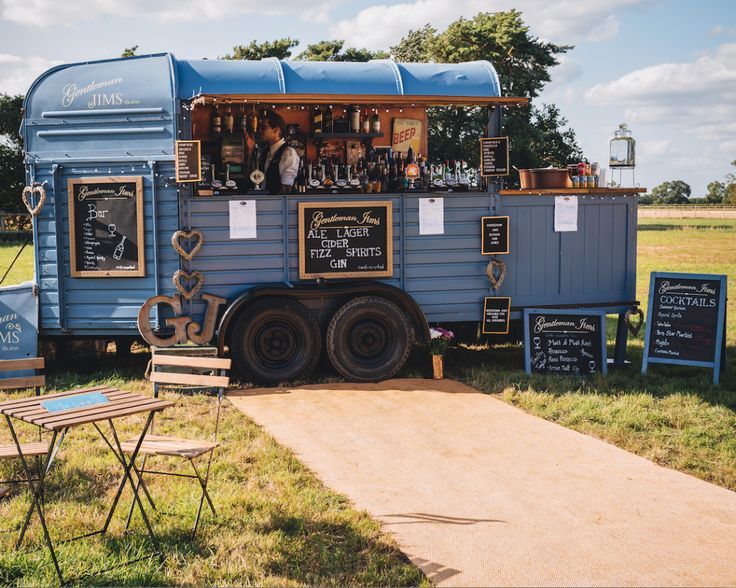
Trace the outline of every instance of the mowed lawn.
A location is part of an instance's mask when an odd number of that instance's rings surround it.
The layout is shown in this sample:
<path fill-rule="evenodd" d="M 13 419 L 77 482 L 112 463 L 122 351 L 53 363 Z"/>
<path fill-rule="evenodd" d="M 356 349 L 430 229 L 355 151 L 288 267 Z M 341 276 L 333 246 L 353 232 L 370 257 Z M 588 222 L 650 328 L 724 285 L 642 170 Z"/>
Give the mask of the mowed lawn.
<path fill-rule="evenodd" d="M 406 559 L 374 521 L 326 488 L 287 451 L 251 421 L 225 402 L 221 451 L 213 470 L 211 486 L 219 512 L 216 522 L 206 515 L 198 540 L 191 542 L 186 533 L 193 520 L 195 489 L 188 480 L 158 479 L 151 481 L 152 494 L 162 500 L 161 510 L 183 513 L 179 516 L 161 514 L 153 516 L 166 556 L 164 565 L 149 557 L 129 567 L 101 571 L 129 557 L 149 553 L 138 517 L 133 538 L 122 537 L 123 510 L 113 523 L 111 535 L 61 546 L 62 565 L 85 584 L 360 585 L 416 585 L 428 582 Z M 711 384 L 711 370 L 678 366 L 653 366 L 646 377 L 640 373 L 644 331 L 629 340 L 627 368 L 611 370 L 606 378 L 578 379 L 524 375 L 522 345 L 511 343 L 491 347 L 461 344 L 448 350 L 445 374 L 534 414 L 597 437 L 665 465 L 736 490 L 736 379 L 733 368 L 736 357 L 736 303 L 732 292 L 729 308 L 727 371 L 718 387 Z M 708 223 L 692 219 L 654 223 L 648 220 L 639 232 L 637 296 L 646 311 L 650 271 L 728 274 L 732 290 L 736 285 L 736 221 Z M 53 472 L 48 511 L 58 537 L 79 534 L 101 522 L 103 504 L 111 499 L 118 478 L 115 464 L 93 430 L 73 434 Z M 74 372 L 51 362 L 49 390 L 101 383 L 147 392 L 147 383 L 140 378 L 148 356 L 142 351 L 121 363 L 113 357 L 80 359 Z M 13 533 L 0 533 L 0 583 L 31 585 L 55 582 L 49 558 L 42 552 L 12 552 Z M 167 395 L 178 403 L 160 418 L 156 431 L 195 435 L 215 410 L 212 397 Z M 21 493 L 0 502 L 0 518 L 7 526 L 17 524 L 28 501 Z M 431 369 L 427 354 L 416 349 L 400 377 L 430 377 Z M 340 380 L 325 369 L 301 383 Z M 11 256 L 8 246 L 0 245 L 0 271 Z M 131 417 L 124 434 L 131 435 L 143 422 Z M 609 318 L 609 357 L 613 354 L 614 321 Z M 40 532 L 35 524 L 30 544 L 40 545 Z"/>

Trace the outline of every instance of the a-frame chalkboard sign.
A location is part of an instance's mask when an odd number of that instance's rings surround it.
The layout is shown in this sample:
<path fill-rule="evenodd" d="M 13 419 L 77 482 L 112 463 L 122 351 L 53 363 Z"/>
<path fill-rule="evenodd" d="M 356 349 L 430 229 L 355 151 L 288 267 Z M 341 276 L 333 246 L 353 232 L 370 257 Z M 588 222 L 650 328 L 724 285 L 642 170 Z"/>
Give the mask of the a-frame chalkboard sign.
<path fill-rule="evenodd" d="M 725 339 L 727 279 L 725 275 L 692 274 L 651 272 L 642 373 L 646 373 L 650 363 L 677 364 L 713 368 L 713 382 L 717 385 L 722 365 Z"/>

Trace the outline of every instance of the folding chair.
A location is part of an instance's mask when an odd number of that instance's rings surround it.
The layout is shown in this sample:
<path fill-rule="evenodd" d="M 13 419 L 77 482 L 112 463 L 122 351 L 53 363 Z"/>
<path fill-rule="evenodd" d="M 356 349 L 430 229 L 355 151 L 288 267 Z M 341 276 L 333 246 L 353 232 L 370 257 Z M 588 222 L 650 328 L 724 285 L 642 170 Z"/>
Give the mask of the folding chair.
<path fill-rule="evenodd" d="M 37 373 L 37 370 L 43 370 L 45 362 L 43 357 L 9 360 L 0 360 L 0 390 L 10 390 L 34 388 L 36 396 L 41 395 L 41 388 L 45 386 L 45 375 Z M 20 447 L 23 457 L 35 457 L 39 476 L 41 475 L 40 468 L 40 457 L 48 454 L 50 450 L 49 444 L 41 441 L 41 435 L 39 430 L 39 441 L 32 443 L 21 443 Z M 15 443 L 10 444 L 0 444 L 0 461 L 13 460 L 20 460 L 21 456 Z M 26 479 L 9 479 L 0 481 L 0 496 L 6 494 L 10 487 L 4 485 L 25 483 Z M 6 377 L 7 372 L 33 371 L 35 375 L 16 377 Z"/>
<path fill-rule="evenodd" d="M 139 450 L 144 457 L 141 467 L 137 470 L 138 486 L 142 487 L 152 506 L 155 507 L 143 480 L 144 474 L 165 475 L 197 479 L 202 492 L 192 533 L 193 538 L 196 534 L 203 505 L 206 500 L 213 515 L 217 515 L 207 488 L 214 451 L 219 445 L 217 440 L 223 395 L 229 384 L 227 373 L 231 364 L 231 359 L 211 357 L 200 357 L 176 355 L 163 355 L 154 353 L 151 362 L 150 379 L 152 383 L 154 397 L 158 398 L 159 387 L 184 387 L 209 388 L 218 390 L 216 419 L 211 441 L 205 441 L 149 434 L 145 436 Z M 146 469 L 147 456 L 164 456 L 180 458 L 188 461 L 193 469 L 194 474 L 187 474 Z M 189 368 L 190 371 L 207 371 L 216 373 L 186 373 L 157 370 L 162 367 Z M 203 477 L 195 463 L 195 459 L 209 455 L 206 468 Z M 127 453 L 133 453 L 137 440 L 122 442 L 122 449 Z M 130 525 L 133 509 L 131 509 L 126 524 L 126 531 Z"/>

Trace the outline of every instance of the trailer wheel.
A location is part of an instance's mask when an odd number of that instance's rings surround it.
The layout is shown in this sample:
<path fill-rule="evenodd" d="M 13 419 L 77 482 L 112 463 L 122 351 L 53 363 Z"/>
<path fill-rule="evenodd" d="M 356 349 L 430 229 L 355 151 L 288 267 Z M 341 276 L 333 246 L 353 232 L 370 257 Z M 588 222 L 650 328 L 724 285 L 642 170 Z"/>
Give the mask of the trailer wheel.
<path fill-rule="evenodd" d="M 317 362 L 321 351 L 321 336 L 318 323 L 303 305 L 287 298 L 278 298 L 258 302 L 246 309 L 236 321 L 231 332 L 230 343 L 235 369 L 252 381 L 264 384 L 273 384 L 286 380 L 293 379 L 313 369 Z"/>
<path fill-rule="evenodd" d="M 363 296 L 351 300 L 338 309 L 332 318 L 328 327 L 326 339 L 327 354 L 334 368 L 348 380 L 362 382 L 375 382 L 387 379 L 396 374 L 404 365 L 410 353 L 412 342 L 412 329 L 404 312 L 392 302 L 384 298 L 372 296 Z"/>

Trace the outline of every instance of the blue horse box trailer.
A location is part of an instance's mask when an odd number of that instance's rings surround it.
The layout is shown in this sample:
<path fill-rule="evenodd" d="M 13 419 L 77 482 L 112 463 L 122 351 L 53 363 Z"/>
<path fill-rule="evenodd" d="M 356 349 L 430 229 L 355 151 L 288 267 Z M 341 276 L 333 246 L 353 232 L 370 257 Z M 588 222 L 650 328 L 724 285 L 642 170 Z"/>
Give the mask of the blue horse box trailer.
<path fill-rule="evenodd" d="M 251 380 L 270 383 L 295 377 L 313 368 L 323 350 L 340 373 L 353 380 L 374 381 L 391 377 L 403 366 L 412 344 L 428 340 L 430 324 L 482 323 L 485 297 L 510 297 L 510 318 L 519 318 L 525 307 L 586 307 L 620 315 L 616 356 L 622 362 L 627 337 L 622 317 L 635 301 L 637 189 L 554 190 L 580 199 L 576 232 L 554 231 L 555 199 L 536 191 L 504 190 L 498 177 L 480 179 L 476 190 L 439 180 L 429 187 L 406 189 L 406 184 L 386 186 L 385 168 L 382 182 L 370 182 L 371 193 L 325 179 L 321 163 L 359 174 L 367 153 L 387 165 L 394 150 L 427 153 L 427 107 L 450 104 L 488 108 L 487 137 L 500 137 L 502 108 L 524 104 L 527 100 L 501 97 L 498 76 L 490 63 L 424 64 L 379 60 L 363 63 L 178 60 L 168 53 L 146 56 L 58 66 L 41 75 L 26 95 L 22 128 L 29 186 L 43 186 L 46 198 L 33 220 L 40 335 L 45 338 L 133 338 L 141 331 L 149 342 L 168 345 L 187 340 L 216 343 L 222 351 L 229 348 L 237 368 Z M 314 165 L 300 171 L 300 192 L 272 195 L 259 188 L 258 175 L 251 176 L 260 114 L 265 107 L 282 115 L 295 148 Z M 481 252 L 481 218 L 507 217 L 507 253 L 488 257 Z M 38 191 L 28 204 L 38 206 Z M 341 108 L 347 120 L 335 118 Z"/>

